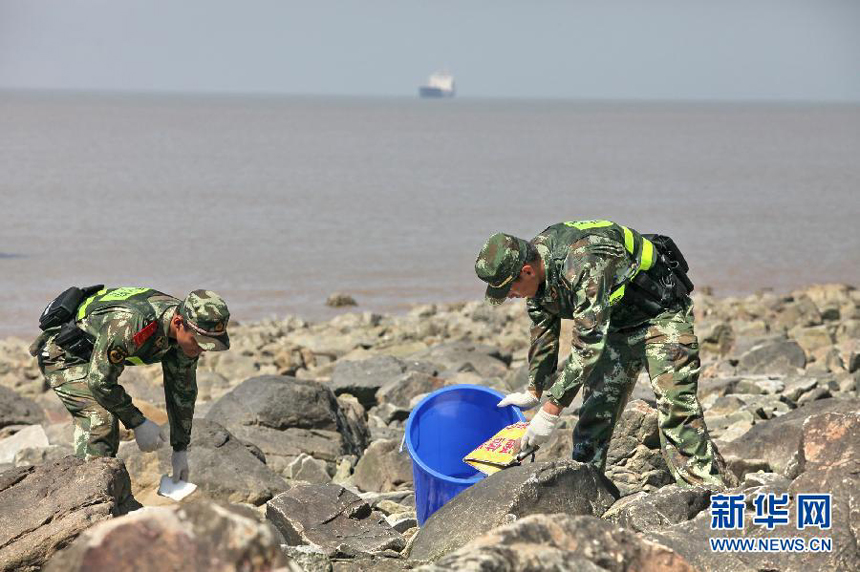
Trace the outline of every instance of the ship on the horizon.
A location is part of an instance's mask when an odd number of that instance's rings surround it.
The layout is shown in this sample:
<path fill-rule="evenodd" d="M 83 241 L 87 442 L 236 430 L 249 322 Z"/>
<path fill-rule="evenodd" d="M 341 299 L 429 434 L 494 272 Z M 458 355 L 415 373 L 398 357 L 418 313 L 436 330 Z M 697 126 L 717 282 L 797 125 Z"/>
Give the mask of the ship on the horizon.
<path fill-rule="evenodd" d="M 422 98 L 447 98 L 455 96 L 455 84 L 453 76 L 448 71 L 438 71 L 429 76 L 426 84 L 419 87 L 419 96 Z"/>

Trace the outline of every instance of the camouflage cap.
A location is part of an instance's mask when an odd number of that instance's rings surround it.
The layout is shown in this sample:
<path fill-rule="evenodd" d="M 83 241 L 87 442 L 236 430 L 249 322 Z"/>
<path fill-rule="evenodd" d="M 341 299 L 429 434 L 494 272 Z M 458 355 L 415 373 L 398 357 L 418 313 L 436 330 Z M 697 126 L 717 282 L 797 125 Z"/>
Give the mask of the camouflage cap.
<path fill-rule="evenodd" d="M 486 301 L 495 305 L 504 302 L 514 281 L 518 277 L 527 258 L 528 244 L 525 240 L 503 233 L 496 233 L 489 238 L 479 253 L 475 265 L 475 270 L 478 277 L 489 285 L 486 290 Z"/>
<path fill-rule="evenodd" d="M 228 334 L 226 330 L 230 315 L 226 304 L 222 298 L 212 291 L 200 289 L 191 292 L 180 305 L 178 311 L 187 324 L 194 333 L 196 339 L 201 348 L 208 351 L 221 351 L 229 349 L 230 344 Z"/>

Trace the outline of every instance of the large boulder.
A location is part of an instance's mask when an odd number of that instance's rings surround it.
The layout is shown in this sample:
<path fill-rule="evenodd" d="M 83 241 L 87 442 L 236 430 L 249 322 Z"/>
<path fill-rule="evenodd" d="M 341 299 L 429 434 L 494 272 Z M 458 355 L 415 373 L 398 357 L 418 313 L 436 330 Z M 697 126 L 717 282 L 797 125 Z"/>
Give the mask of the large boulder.
<path fill-rule="evenodd" d="M 435 374 L 435 368 L 431 364 L 415 361 L 405 361 L 389 355 L 380 355 L 358 361 L 341 360 L 337 362 L 331 375 L 331 379 L 328 385 L 336 395 L 347 393 L 356 396 L 364 407 L 369 409 L 377 404 L 377 392 L 384 386 L 394 383 L 409 381 L 404 375 L 408 372 L 417 372 L 427 375 Z"/>
<path fill-rule="evenodd" d="M 339 485 L 333 484 L 311 484 L 297 486 L 269 501 L 266 506 L 266 517 L 280 531 L 289 546 L 307 545 L 318 546 L 330 556 L 354 556 L 358 554 L 379 552 L 391 549 L 399 552 L 405 545 L 405 539 L 388 524 L 382 514 L 372 510 L 368 503 Z"/>
<path fill-rule="evenodd" d="M 563 514 L 536 514 L 497 528 L 471 542 L 452 554 L 419 569 L 427 572 L 446 571 L 479 572 L 489 570 L 503 570 L 507 572 L 528 572 L 540 570 L 574 570 L 588 572 L 610 571 L 615 572 L 661 572 L 667 570 L 678 572 L 694 572 L 694 568 L 682 557 L 666 547 L 594 517 Z"/>
<path fill-rule="evenodd" d="M 216 572 L 228 572 L 238 570 L 249 572 L 302 572 L 302 568 L 282 553 L 277 532 L 268 523 L 259 523 L 254 512 L 241 507 L 198 502 L 166 507 L 148 507 L 125 516 L 98 524 L 85 532 L 70 546 L 55 556 L 45 568 L 45 572 L 83 572 L 87 570 L 125 570 L 131 567 L 136 570 L 204 570 Z"/>
<path fill-rule="evenodd" d="M 321 383 L 284 376 L 261 376 L 247 380 L 217 401 L 207 413 L 206 418 L 220 423 L 241 440 L 253 443 L 263 451 L 269 465 L 277 472 L 282 472 L 299 454 L 304 453 L 334 465 L 339 458 L 345 455 L 360 455 L 368 444 L 369 432 L 362 419 L 347 416 L 330 388 Z"/>
<path fill-rule="evenodd" d="M 32 571 L 39 570 L 54 553 L 68 544 L 93 524 L 113 517 L 138 506 L 132 497 L 129 476 L 120 460 L 101 457 L 87 462 L 71 456 L 61 460 L 36 467 L 22 467 L 0 473 L 0 570 Z"/>
<path fill-rule="evenodd" d="M 424 524 L 416 536 L 409 557 L 418 560 L 434 560 L 459 548 L 471 540 L 512 519 L 534 514 L 562 512 L 567 514 L 601 516 L 618 498 L 617 491 L 610 481 L 591 466 L 573 461 L 555 461 L 529 463 L 498 472 L 464 490 L 433 514 Z"/>
<path fill-rule="evenodd" d="M 260 505 L 289 487 L 287 483 L 261 460 L 254 451 L 219 424 L 207 419 L 195 419 L 192 426 L 191 443 L 188 448 L 189 480 L 198 485 L 198 491 L 194 493 L 193 499 L 205 498 L 227 502 Z M 163 447 L 156 454 L 140 452 L 135 444 L 129 442 L 121 447 L 118 456 L 124 460 L 132 479 L 134 494 L 146 502 L 153 500 L 154 493 L 158 488 L 161 476 L 172 472 L 170 447 Z"/>
<path fill-rule="evenodd" d="M 641 492 L 618 500 L 601 518 L 636 532 L 647 532 L 659 529 L 692 519 L 699 513 L 708 508 L 712 491 L 703 487 L 683 487 L 676 484 L 671 484 L 651 493 Z"/>
<path fill-rule="evenodd" d="M 774 471 L 781 472 L 786 468 L 799 448 L 803 423 L 808 417 L 825 412 L 848 412 L 860 409 L 860 400 L 836 399 L 831 398 L 815 401 L 785 414 L 754 426 L 742 436 L 729 443 L 721 445 L 721 453 L 726 457 L 735 457 L 743 459 L 765 459 Z"/>
<path fill-rule="evenodd" d="M 391 439 L 385 439 L 372 442 L 357 464 L 353 478 L 354 485 L 365 491 L 384 492 L 393 491 L 405 487 L 411 487 L 413 482 L 412 463 L 410 456 L 406 451 L 400 452 L 400 441 Z"/>
<path fill-rule="evenodd" d="M 44 421 L 44 414 L 40 406 L 36 404 L 33 400 L 23 397 L 11 389 L 0 385 L 0 429 L 13 425 L 24 425 L 37 424 Z M 0 431 L 0 439 L 4 436 Z"/>

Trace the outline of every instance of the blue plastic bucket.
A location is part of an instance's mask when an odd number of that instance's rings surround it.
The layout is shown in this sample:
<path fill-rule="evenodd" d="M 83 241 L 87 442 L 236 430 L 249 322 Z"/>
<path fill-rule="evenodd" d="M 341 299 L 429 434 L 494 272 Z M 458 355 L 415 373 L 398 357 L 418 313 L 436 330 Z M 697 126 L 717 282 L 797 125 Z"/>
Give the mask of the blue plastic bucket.
<path fill-rule="evenodd" d="M 422 525 L 437 510 L 456 495 L 486 476 L 462 461 L 465 456 L 504 427 L 526 420 L 521 411 L 513 406 L 501 408 L 496 407 L 503 394 L 483 386 L 465 384 L 445 387 L 426 396 L 411 412 L 406 425 L 405 441 L 413 463 L 414 488 L 418 523 Z"/>

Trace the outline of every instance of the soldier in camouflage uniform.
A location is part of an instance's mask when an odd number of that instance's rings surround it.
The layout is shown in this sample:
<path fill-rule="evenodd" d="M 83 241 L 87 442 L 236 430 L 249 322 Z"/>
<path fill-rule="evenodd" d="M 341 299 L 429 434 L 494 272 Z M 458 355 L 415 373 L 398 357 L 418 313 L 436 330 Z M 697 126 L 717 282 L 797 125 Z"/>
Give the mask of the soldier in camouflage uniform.
<path fill-rule="evenodd" d="M 662 452 L 675 480 L 680 484 L 725 485 L 731 478 L 717 449 L 709 437 L 697 395 L 697 384 L 700 367 L 697 338 L 694 333 L 692 302 L 685 290 L 656 306 L 636 303 L 636 296 L 644 296 L 633 284 L 637 274 L 643 272 L 656 281 L 667 283 L 671 269 L 652 242 L 633 230 L 608 221 L 572 221 L 551 226 L 529 242 L 503 233 L 493 235 L 482 248 L 475 265 L 477 276 L 489 284 L 485 296 L 490 303 L 499 304 L 509 297 L 527 297 L 527 310 L 532 322 L 529 358 L 529 383 L 527 391 L 511 394 L 500 402 L 499 406 L 514 405 L 527 409 L 539 405 L 542 395 L 549 398 L 530 423 L 522 442 L 523 449 L 542 444 L 550 437 L 562 409 L 568 406 L 584 385 L 584 401 L 574 433 L 573 460 L 588 462 L 603 472 L 612 432 L 642 368 L 646 367 L 656 396 Z M 573 319 L 572 351 L 560 374 L 552 381 L 557 368 L 561 319 Z"/>
<path fill-rule="evenodd" d="M 75 323 L 92 341 L 91 355 L 77 355 L 65 350 L 55 342 L 59 328 L 48 329 L 39 336 L 30 349 L 46 379 L 73 417 L 75 428 L 75 455 L 84 458 L 115 456 L 119 445 L 118 418 L 126 428 L 133 429 L 140 450 L 155 450 L 163 443 L 158 426 L 144 416 L 117 380 L 125 367 L 161 362 L 173 454 L 173 478 L 187 480 L 188 471 L 186 449 L 189 443 L 197 390 L 196 369 L 199 355 L 206 350 L 216 351 L 229 349 L 229 339 L 226 329 L 230 314 L 222 298 L 209 290 L 194 290 L 183 301 L 149 288 L 126 287 L 101 290 L 81 302 L 74 318 Z"/>

